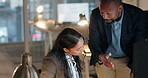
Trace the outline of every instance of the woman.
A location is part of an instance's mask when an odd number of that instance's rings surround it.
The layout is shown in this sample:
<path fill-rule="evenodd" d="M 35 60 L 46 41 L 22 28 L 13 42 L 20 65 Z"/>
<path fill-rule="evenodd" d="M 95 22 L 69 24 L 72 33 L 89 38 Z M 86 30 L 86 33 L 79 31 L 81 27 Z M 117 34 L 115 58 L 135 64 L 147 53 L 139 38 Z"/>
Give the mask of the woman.
<path fill-rule="evenodd" d="M 44 57 L 43 61 L 43 65 L 42 66 L 40 78 L 82 78 L 81 71 L 80 62 L 79 64 L 79 59 L 78 55 L 80 55 L 84 50 L 83 46 L 84 42 L 84 39 L 82 35 L 73 29 L 69 28 L 67 28 L 63 30 L 58 36 L 52 50 L 48 54 L 48 55 Z"/>

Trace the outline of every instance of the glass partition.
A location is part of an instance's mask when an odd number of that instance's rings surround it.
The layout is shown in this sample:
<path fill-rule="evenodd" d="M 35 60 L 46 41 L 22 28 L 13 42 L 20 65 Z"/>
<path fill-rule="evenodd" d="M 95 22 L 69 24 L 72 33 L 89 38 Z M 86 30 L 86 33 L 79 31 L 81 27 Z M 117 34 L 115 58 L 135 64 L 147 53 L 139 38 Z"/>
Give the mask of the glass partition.
<path fill-rule="evenodd" d="M 50 19 L 54 20 L 58 22 L 59 21 L 60 23 L 59 19 L 65 19 L 60 17 L 63 17 L 58 15 L 60 15 L 60 13 L 65 12 L 69 12 L 74 14 L 69 14 L 65 16 L 71 15 L 69 16 L 72 18 L 77 18 L 77 21 L 62 21 L 65 22 L 69 22 L 77 24 L 75 23 L 80 20 L 78 20 L 79 16 L 78 13 L 77 13 L 81 6 L 76 6 L 79 4 L 83 3 L 87 4 L 88 7 L 86 7 L 88 9 L 87 12 L 87 19 L 89 19 L 90 14 L 91 10 L 97 7 L 97 0 L 28 0 L 28 8 L 29 20 L 32 20 L 38 17 L 38 14 L 36 10 L 39 5 L 42 5 L 44 9 L 43 13 L 43 19 Z M 0 38 L 2 39 L 6 38 L 6 40 L 1 40 L 0 43 L 18 42 L 22 42 L 24 41 L 23 34 L 23 1 L 21 0 L 0 0 L 0 32 L 5 32 L 1 34 L 0 33 Z M 39 31 L 35 29 L 33 24 L 29 24 L 30 32 L 29 31 L 30 36 L 29 36 L 31 40 L 36 41 L 44 40 L 45 38 L 45 34 L 41 31 Z M 68 5 L 71 7 L 65 7 L 64 9 L 64 6 L 66 6 Z M 75 9 L 75 11 L 73 10 L 71 10 L 71 8 Z M 5 31 L 2 29 L 5 28 Z M 85 8 L 81 9 L 82 10 L 86 8 L 84 7 Z M 57 6 L 61 5 L 60 6 L 60 7 Z M 67 10 L 67 11 L 64 10 L 68 9 Z M 72 11 L 74 12 L 71 12 Z M 76 14 L 78 15 L 75 15 Z"/>

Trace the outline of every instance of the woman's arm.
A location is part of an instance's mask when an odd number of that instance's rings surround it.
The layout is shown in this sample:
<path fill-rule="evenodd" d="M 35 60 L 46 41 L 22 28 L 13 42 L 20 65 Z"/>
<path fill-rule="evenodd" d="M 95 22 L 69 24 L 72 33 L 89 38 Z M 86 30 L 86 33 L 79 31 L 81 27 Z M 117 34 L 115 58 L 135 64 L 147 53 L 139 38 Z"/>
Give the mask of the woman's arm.
<path fill-rule="evenodd" d="M 56 67 L 55 63 L 51 60 L 50 59 L 46 59 L 44 60 L 43 61 L 42 67 L 41 71 L 40 78 L 55 78 L 56 74 Z"/>

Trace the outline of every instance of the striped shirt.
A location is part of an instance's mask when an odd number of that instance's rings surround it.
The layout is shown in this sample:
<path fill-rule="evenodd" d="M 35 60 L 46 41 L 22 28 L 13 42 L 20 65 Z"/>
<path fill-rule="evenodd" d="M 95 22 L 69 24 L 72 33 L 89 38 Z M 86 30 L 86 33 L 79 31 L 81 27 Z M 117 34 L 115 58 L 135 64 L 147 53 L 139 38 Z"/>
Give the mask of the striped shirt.
<path fill-rule="evenodd" d="M 70 57 L 65 53 L 66 59 L 68 63 L 68 65 L 70 69 L 72 77 L 73 78 L 79 78 L 79 74 L 77 70 L 76 63 L 73 57 L 72 56 L 72 61 L 70 61 Z"/>

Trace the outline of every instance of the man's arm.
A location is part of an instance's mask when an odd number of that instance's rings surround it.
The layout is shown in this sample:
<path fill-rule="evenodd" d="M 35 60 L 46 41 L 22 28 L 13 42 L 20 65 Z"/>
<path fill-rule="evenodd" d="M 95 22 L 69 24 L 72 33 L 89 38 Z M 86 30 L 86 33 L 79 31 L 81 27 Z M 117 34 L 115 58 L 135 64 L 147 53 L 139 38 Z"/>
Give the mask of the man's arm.
<path fill-rule="evenodd" d="M 93 60 L 92 59 L 90 63 L 91 65 L 96 63 L 99 59 L 99 55 L 103 53 L 102 52 L 100 48 L 100 43 L 101 45 L 100 41 L 101 35 L 100 37 L 100 32 L 98 30 L 98 25 L 99 11 L 96 12 L 96 10 L 94 11 L 92 11 L 91 18 L 90 18 L 89 33 L 89 39 L 88 44 L 91 51 L 92 52 L 92 56 Z"/>

